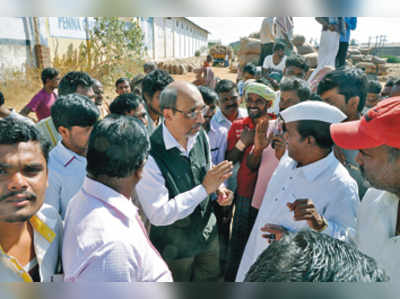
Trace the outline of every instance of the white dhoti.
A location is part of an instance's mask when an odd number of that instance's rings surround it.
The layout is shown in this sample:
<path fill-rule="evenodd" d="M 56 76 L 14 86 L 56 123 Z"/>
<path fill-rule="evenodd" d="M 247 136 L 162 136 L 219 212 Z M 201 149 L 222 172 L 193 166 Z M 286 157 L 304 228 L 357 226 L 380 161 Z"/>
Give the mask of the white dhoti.
<path fill-rule="evenodd" d="M 318 57 L 318 63 L 317 67 L 309 77 L 308 82 L 311 82 L 319 71 L 328 66 L 335 67 L 335 62 L 337 54 L 339 47 L 340 34 L 334 31 L 321 31 L 321 37 L 319 46 Z"/>

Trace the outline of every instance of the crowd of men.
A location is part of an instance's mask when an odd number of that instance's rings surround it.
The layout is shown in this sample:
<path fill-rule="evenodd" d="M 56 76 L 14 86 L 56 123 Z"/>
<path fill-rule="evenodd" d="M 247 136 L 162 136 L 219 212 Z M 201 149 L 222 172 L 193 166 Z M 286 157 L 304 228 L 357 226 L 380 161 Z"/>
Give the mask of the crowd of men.
<path fill-rule="evenodd" d="M 83 72 L 73 71 L 62 77 L 56 69 L 47 68 L 42 71 L 43 87 L 19 113 L 5 107 L 5 98 L 0 95 L 0 281 L 82 281 L 105 282 L 162 281 L 209 281 L 383 281 L 400 279 L 400 260 L 397 254 L 400 229 L 400 129 L 400 81 L 391 80 L 382 88 L 378 81 L 369 81 L 361 69 L 341 68 L 320 76 L 314 88 L 305 79 L 310 70 L 302 56 L 292 54 L 284 58 L 280 75 L 276 77 L 268 65 L 275 64 L 275 55 L 260 74 L 253 64 L 246 65 L 239 81 L 217 80 L 214 88 L 176 80 L 150 62 L 144 66 L 145 75 L 118 79 L 115 84 L 116 98 L 110 103 L 105 102 L 103 84 Z M 280 60 L 285 54 L 285 43 L 277 42 L 271 49 Z M 31 113 L 36 113 L 37 122 L 25 117 Z"/>

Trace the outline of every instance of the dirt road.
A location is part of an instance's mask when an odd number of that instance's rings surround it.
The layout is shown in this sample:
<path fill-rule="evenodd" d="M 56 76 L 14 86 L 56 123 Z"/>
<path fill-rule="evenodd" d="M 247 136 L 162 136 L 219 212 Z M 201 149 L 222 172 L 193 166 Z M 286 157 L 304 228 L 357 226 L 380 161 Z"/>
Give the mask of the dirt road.
<path fill-rule="evenodd" d="M 237 73 L 231 73 L 229 72 L 229 68 L 217 67 L 212 67 L 213 71 L 214 71 L 215 77 L 217 77 L 221 79 L 226 79 L 231 80 L 234 82 L 236 82 Z M 189 82 L 193 82 L 195 79 L 195 74 L 192 72 L 182 75 L 172 75 L 172 77 L 176 80 L 184 80 Z"/>

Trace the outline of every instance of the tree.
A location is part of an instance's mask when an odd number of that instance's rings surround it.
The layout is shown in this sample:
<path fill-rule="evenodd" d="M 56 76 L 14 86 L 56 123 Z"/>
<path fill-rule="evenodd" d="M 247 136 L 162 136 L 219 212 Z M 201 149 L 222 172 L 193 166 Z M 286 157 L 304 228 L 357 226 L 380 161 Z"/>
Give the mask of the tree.
<path fill-rule="evenodd" d="M 95 17 L 92 28 L 89 28 L 88 40 L 80 45 L 78 49 L 69 48 L 66 56 L 60 58 L 56 56 L 53 62 L 54 67 L 59 68 L 63 73 L 73 69 L 87 72 L 93 77 L 104 83 L 112 82 L 118 77 L 132 77 L 143 63 L 142 56 L 144 51 L 143 42 L 144 37 L 141 29 L 135 18 L 101 17 Z"/>
<path fill-rule="evenodd" d="M 140 60 L 143 53 L 143 34 L 141 29 L 135 19 L 131 18 L 127 20 L 122 20 L 117 17 L 95 17 L 95 26 L 89 31 L 89 40 L 86 46 L 83 50 L 83 55 L 87 56 L 88 60 L 88 68 L 90 73 L 108 74 L 112 76 L 116 72 L 118 73 L 125 68 L 124 63 L 134 60 Z"/>

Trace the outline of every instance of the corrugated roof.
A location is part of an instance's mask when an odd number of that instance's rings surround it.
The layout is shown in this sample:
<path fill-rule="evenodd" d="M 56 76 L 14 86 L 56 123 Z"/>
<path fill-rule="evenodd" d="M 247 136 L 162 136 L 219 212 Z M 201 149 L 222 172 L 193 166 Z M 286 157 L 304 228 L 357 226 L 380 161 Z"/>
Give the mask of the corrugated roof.
<path fill-rule="evenodd" d="M 206 32 L 210 34 L 210 33 L 212 33 L 207 30 L 198 25 L 189 19 L 185 17 L 183 17 L 183 18 L 195 26 Z"/>

